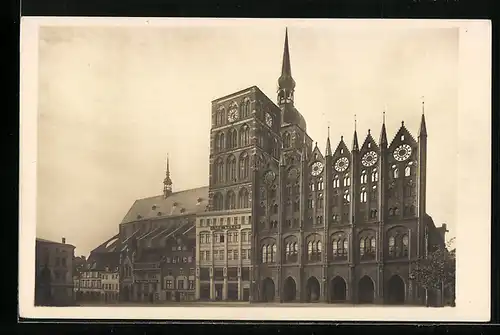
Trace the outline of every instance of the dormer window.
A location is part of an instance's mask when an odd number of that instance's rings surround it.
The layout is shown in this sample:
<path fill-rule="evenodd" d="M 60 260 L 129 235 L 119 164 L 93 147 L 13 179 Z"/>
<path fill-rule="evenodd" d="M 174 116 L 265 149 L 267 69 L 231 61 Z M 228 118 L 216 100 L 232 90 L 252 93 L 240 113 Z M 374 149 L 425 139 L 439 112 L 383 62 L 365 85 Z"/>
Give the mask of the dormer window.
<path fill-rule="evenodd" d="M 182 213 L 186 212 L 185 211 L 185 209 L 183 208 L 179 211 Z"/>
<path fill-rule="evenodd" d="M 177 207 L 178 205 L 177 201 L 176 203 L 175 201 L 173 204 L 173 207 Z"/>
<path fill-rule="evenodd" d="M 152 208 L 152 210 L 156 210 L 157 206 L 155 205 L 153 205 Z"/>
<path fill-rule="evenodd" d="M 141 219 L 143 217 L 139 214 L 137 214 L 137 219 Z"/>
<path fill-rule="evenodd" d="M 157 216 L 161 216 L 162 214 L 162 212 L 160 210 L 157 214 Z"/>
<path fill-rule="evenodd" d="M 201 203 L 203 199 L 202 198 L 198 198 L 197 200 L 197 204 L 200 204 Z"/>

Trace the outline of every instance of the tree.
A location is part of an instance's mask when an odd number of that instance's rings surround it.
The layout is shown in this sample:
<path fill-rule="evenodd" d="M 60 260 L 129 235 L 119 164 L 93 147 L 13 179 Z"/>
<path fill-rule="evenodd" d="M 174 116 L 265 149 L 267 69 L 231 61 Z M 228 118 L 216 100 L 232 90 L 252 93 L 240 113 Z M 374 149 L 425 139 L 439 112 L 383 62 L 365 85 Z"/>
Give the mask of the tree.
<path fill-rule="evenodd" d="M 455 300 L 455 285 L 456 263 L 455 249 L 450 251 L 449 249 L 454 240 L 454 238 L 447 242 L 445 246 L 438 247 L 428 253 L 427 257 L 418 260 L 411 272 L 410 276 L 415 279 L 416 284 L 426 290 L 426 305 L 429 306 L 428 291 L 433 290 L 440 290 L 443 303 L 446 296 L 451 297 L 451 305 L 454 306 Z"/>

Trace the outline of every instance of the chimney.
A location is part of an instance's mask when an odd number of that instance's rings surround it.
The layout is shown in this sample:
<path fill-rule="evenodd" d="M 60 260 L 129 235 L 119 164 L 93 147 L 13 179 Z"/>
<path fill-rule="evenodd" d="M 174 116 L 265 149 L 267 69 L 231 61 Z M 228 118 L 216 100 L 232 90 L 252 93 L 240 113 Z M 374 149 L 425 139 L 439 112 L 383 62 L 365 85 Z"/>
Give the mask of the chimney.
<path fill-rule="evenodd" d="M 62 243 L 65 244 L 66 242 L 66 241 L 65 237 L 62 237 Z"/>

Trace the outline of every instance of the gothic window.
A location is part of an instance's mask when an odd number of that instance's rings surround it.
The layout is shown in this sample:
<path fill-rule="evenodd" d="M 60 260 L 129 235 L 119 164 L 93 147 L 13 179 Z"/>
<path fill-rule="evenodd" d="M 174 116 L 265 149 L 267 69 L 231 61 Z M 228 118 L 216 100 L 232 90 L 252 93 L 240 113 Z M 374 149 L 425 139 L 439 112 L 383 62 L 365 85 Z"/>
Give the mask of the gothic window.
<path fill-rule="evenodd" d="M 283 142 L 284 148 L 289 148 L 291 145 L 291 138 L 290 133 L 286 132 L 283 135 Z"/>
<path fill-rule="evenodd" d="M 311 260 L 312 260 L 313 250 L 313 242 L 311 241 L 309 242 L 308 243 L 308 259 Z"/>
<path fill-rule="evenodd" d="M 274 244 L 272 245 L 271 254 L 271 262 L 275 262 L 276 260 L 277 247 L 276 244 Z"/>
<path fill-rule="evenodd" d="M 367 193 L 365 188 L 363 187 L 360 194 L 360 202 L 362 203 L 366 203 L 367 199 Z"/>
<path fill-rule="evenodd" d="M 339 220 L 339 215 L 336 213 L 332 215 L 332 219 L 334 222 L 338 222 Z"/>
<path fill-rule="evenodd" d="M 315 183 L 313 182 L 311 182 L 309 186 L 310 190 L 311 191 L 315 191 Z"/>
<path fill-rule="evenodd" d="M 371 211 L 370 209 L 370 218 L 372 219 L 376 219 L 377 217 L 377 211 L 376 209 L 372 209 Z"/>
<path fill-rule="evenodd" d="M 240 130 L 240 146 L 246 146 L 250 144 L 250 128 L 246 124 L 242 126 Z"/>
<path fill-rule="evenodd" d="M 350 186 L 350 179 L 349 175 L 345 175 L 344 178 L 344 184 L 343 186 L 345 187 Z"/>
<path fill-rule="evenodd" d="M 226 209 L 235 209 L 236 207 L 236 199 L 235 195 L 233 191 L 228 191 L 226 197 Z"/>
<path fill-rule="evenodd" d="M 220 108 L 216 113 L 216 125 L 222 125 L 224 121 L 225 116 L 224 109 L 225 108 Z"/>
<path fill-rule="evenodd" d="M 279 153 L 278 143 L 277 139 L 274 139 L 273 141 L 272 152 L 272 156 L 276 158 L 278 158 L 278 151 Z"/>
<path fill-rule="evenodd" d="M 377 169 L 373 169 L 371 175 L 371 181 L 373 182 L 377 182 L 378 180 L 378 173 Z"/>
<path fill-rule="evenodd" d="M 250 113 L 250 100 L 247 98 L 241 105 L 240 110 L 241 108 L 241 117 L 248 117 L 248 116 Z"/>
<path fill-rule="evenodd" d="M 286 187 L 286 194 L 288 197 L 292 196 L 292 186 L 289 184 L 287 184 Z"/>
<path fill-rule="evenodd" d="M 317 204 L 317 208 L 321 209 L 322 207 L 323 209 L 323 195 L 321 194 L 318 195 Z"/>
<path fill-rule="evenodd" d="M 239 164 L 239 178 L 243 180 L 249 177 L 249 157 L 247 153 L 242 153 L 244 154 L 240 155 Z"/>
<path fill-rule="evenodd" d="M 296 195 L 300 194 L 300 184 L 298 183 L 297 182 L 294 186 L 294 192 Z"/>
<path fill-rule="evenodd" d="M 226 180 L 226 181 L 231 182 L 235 181 L 236 179 L 236 158 L 232 155 L 228 157 L 227 161 Z"/>
<path fill-rule="evenodd" d="M 345 190 L 344 193 L 344 201 L 345 203 L 349 203 L 350 201 L 350 197 L 349 190 Z"/>
<path fill-rule="evenodd" d="M 319 178 L 319 180 L 317 184 L 317 190 L 323 190 L 323 179 L 321 178 Z"/>
<path fill-rule="evenodd" d="M 346 238 L 341 237 L 337 237 L 333 239 L 332 244 L 332 248 L 333 252 L 332 253 L 333 259 L 345 259 L 347 258 L 348 250 L 348 242 Z"/>
<path fill-rule="evenodd" d="M 313 262 L 322 260 L 321 259 L 322 249 L 322 245 L 321 241 L 317 239 L 319 237 L 315 237 L 314 240 L 308 242 L 308 260 Z"/>
<path fill-rule="evenodd" d="M 223 198 L 222 194 L 218 193 L 217 192 L 214 196 L 213 200 L 214 210 L 222 210 L 223 208 Z"/>
<path fill-rule="evenodd" d="M 367 180 L 367 175 L 366 170 L 362 170 L 361 175 L 361 179 L 360 177 L 361 184 L 366 184 Z"/>
<path fill-rule="evenodd" d="M 249 193 L 247 189 L 246 188 L 242 188 L 239 193 L 239 207 L 242 208 L 249 208 Z"/>
<path fill-rule="evenodd" d="M 393 167 L 393 178 L 395 179 L 399 178 L 399 170 L 396 166 L 394 169 Z"/>
<path fill-rule="evenodd" d="M 371 198 L 372 200 L 376 200 L 377 198 L 377 187 L 378 186 L 374 185 L 373 184 L 371 194 Z"/>
<path fill-rule="evenodd" d="M 388 248 L 389 256 L 393 258 L 401 258 L 406 257 L 408 256 L 409 248 L 409 239 L 407 234 L 403 234 L 401 235 L 396 233 L 396 234 L 389 237 L 388 244 Z"/>
<path fill-rule="evenodd" d="M 215 183 L 220 183 L 224 181 L 224 164 L 222 159 L 219 159 L 215 164 Z"/>
<path fill-rule="evenodd" d="M 340 186 L 339 183 L 339 176 L 337 175 L 335 175 L 333 181 L 333 188 L 338 188 Z"/>
<path fill-rule="evenodd" d="M 360 245 L 360 255 L 361 259 L 366 260 L 368 260 L 375 259 L 376 245 L 376 241 L 375 237 L 371 236 L 366 236 L 368 237 L 361 237 L 359 247 Z"/>
<path fill-rule="evenodd" d="M 263 245 L 262 248 L 262 260 L 261 258 L 262 263 L 267 263 L 268 259 L 268 252 L 267 245 Z"/>
<path fill-rule="evenodd" d="M 228 133 L 227 145 L 228 149 L 236 148 L 238 145 L 238 135 L 236 129 L 230 129 Z"/>
<path fill-rule="evenodd" d="M 312 199 L 308 199 L 308 203 L 307 201 L 308 205 L 308 209 L 312 209 L 313 207 L 313 200 Z"/>
<path fill-rule="evenodd" d="M 410 165 L 407 165 L 405 168 L 405 177 L 407 177 L 411 175 L 411 169 Z"/>
<path fill-rule="evenodd" d="M 400 139 L 401 137 L 401 141 L 404 141 L 405 138 L 404 135 L 401 135 Z"/>

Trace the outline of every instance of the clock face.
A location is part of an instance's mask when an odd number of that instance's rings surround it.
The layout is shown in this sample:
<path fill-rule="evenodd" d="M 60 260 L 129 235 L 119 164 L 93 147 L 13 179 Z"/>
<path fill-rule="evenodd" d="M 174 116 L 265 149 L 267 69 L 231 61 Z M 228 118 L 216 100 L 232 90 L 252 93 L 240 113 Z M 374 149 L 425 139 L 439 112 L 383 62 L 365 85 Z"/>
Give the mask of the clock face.
<path fill-rule="evenodd" d="M 393 154 L 394 158 L 398 161 L 403 161 L 407 160 L 410 156 L 412 152 L 412 151 L 411 147 L 407 144 L 402 144 L 395 149 Z"/>
<path fill-rule="evenodd" d="M 375 151 L 371 151 L 366 153 L 365 153 L 362 158 L 362 164 L 367 167 L 373 166 L 377 161 L 377 154 Z"/>
<path fill-rule="evenodd" d="M 268 113 L 266 113 L 265 116 L 265 121 L 268 127 L 272 127 L 273 123 L 273 119 L 271 115 Z"/>
<path fill-rule="evenodd" d="M 275 180 L 275 176 L 276 176 L 274 172 L 273 171 L 269 171 L 265 173 L 264 178 L 265 182 L 269 184 L 270 184 Z"/>
<path fill-rule="evenodd" d="M 230 122 L 234 122 L 238 117 L 239 113 L 237 108 L 232 108 L 234 109 L 229 110 L 228 115 L 228 121 Z"/>
<path fill-rule="evenodd" d="M 342 157 L 338 159 L 335 164 L 335 168 L 338 172 L 342 172 L 346 170 L 349 166 L 349 160 L 346 158 L 348 157 Z"/>
<path fill-rule="evenodd" d="M 317 161 L 312 164 L 312 169 L 311 174 L 314 176 L 318 176 L 323 170 L 323 164 L 321 162 Z"/>

